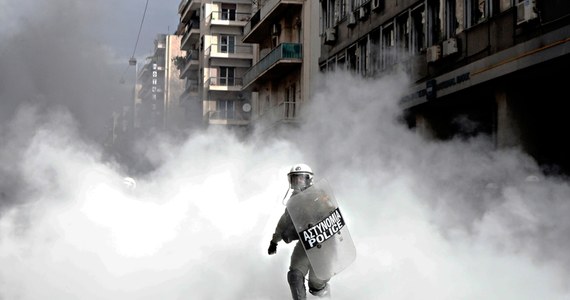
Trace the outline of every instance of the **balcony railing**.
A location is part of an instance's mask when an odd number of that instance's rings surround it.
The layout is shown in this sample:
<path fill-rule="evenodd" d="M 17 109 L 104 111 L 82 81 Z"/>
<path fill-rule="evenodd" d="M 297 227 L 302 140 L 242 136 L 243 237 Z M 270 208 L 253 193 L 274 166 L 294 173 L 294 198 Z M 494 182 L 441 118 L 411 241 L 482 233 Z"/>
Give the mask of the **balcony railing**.
<path fill-rule="evenodd" d="M 215 111 L 209 111 L 208 114 L 208 119 L 211 120 L 217 120 L 238 121 L 248 121 L 250 117 L 249 118 L 249 114 L 245 114 L 240 112 L 236 110 L 219 110 Z"/>
<path fill-rule="evenodd" d="M 179 5 L 179 10 L 182 9 L 183 11 L 181 14 L 181 22 L 185 22 L 192 17 L 194 11 L 198 10 L 200 8 L 201 0 L 189 0 L 189 1 L 184 4 L 186 5 L 180 6 Z"/>
<path fill-rule="evenodd" d="M 285 11 L 289 10 L 292 5 L 296 6 L 300 8 L 304 4 L 305 0 L 268 0 L 261 4 L 260 5 L 258 11 L 254 13 L 254 14 L 244 27 L 244 41 L 253 38 L 249 35 L 254 35 L 258 36 L 252 39 L 255 39 L 246 42 L 256 42 L 257 39 L 260 38 L 259 34 L 262 34 L 263 31 L 262 27 L 264 28 L 272 25 L 275 17 L 278 16 Z M 256 31 L 257 33 L 252 32 Z"/>
<path fill-rule="evenodd" d="M 271 108 L 260 117 L 264 119 L 270 123 L 283 122 L 292 122 L 298 120 L 301 108 L 301 102 L 284 102 L 276 106 Z"/>
<path fill-rule="evenodd" d="M 198 81 L 187 81 L 190 83 L 187 83 L 183 92 L 181 95 L 181 99 L 189 97 L 191 95 L 197 95 L 199 91 L 199 86 L 197 82 Z"/>
<path fill-rule="evenodd" d="M 259 62 L 249 69 L 244 76 L 243 81 L 246 86 L 253 82 L 257 78 L 263 73 L 269 69 L 275 64 L 283 60 L 293 60 L 297 62 L 301 62 L 302 58 L 302 44 L 294 43 L 282 43 L 259 61 Z"/>
<path fill-rule="evenodd" d="M 199 60 L 199 51 L 197 50 L 188 50 L 185 58 L 187 63 L 190 61 L 197 60 Z"/>
<path fill-rule="evenodd" d="M 185 86 L 184 92 L 182 94 L 183 97 L 187 96 L 191 94 L 197 94 L 199 91 L 199 87 L 198 80 L 187 80 Z"/>
<path fill-rule="evenodd" d="M 180 4 L 179 5 L 178 12 L 179 14 L 183 13 L 184 7 L 185 9 L 186 4 L 188 4 L 189 0 L 181 0 Z"/>
<path fill-rule="evenodd" d="M 252 58 L 253 52 L 253 45 L 246 45 L 224 44 L 211 44 L 205 51 L 205 56 L 214 56 L 227 57 L 231 58 L 233 57 L 240 58 L 238 57 L 248 58 Z"/>
<path fill-rule="evenodd" d="M 199 34 L 200 23 L 199 20 L 194 19 L 189 22 L 187 26 L 186 25 L 185 33 L 182 38 L 181 45 L 181 49 L 185 50 L 189 50 L 192 43 L 191 41 L 197 41 Z M 193 34 L 195 38 L 191 39 L 191 37 Z"/>
<path fill-rule="evenodd" d="M 245 13 L 229 11 L 214 11 L 206 18 L 206 23 L 212 23 L 212 21 L 218 21 L 229 22 L 230 25 L 232 21 L 233 22 L 240 22 L 239 26 L 240 25 L 245 25 L 246 22 L 249 21 L 250 15 L 250 13 Z"/>
<path fill-rule="evenodd" d="M 242 86 L 243 82 L 243 78 L 225 77 L 210 77 L 205 83 L 205 85 L 210 87 L 214 86 L 233 87 L 237 87 Z"/>
<path fill-rule="evenodd" d="M 256 27 L 256 26 L 260 21 L 261 10 L 258 10 L 250 19 L 246 25 L 245 26 L 243 32 L 244 30 L 244 36 L 246 36 L 250 33 L 252 29 Z"/>

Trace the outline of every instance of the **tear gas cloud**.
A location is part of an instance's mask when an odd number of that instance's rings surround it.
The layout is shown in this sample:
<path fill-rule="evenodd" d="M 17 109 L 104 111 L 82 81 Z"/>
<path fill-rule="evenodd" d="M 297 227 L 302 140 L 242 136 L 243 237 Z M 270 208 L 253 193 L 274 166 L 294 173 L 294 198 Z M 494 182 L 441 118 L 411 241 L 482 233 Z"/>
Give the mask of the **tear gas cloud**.
<path fill-rule="evenodd" d="M 313 167 L 317 178 L 328 178 L 342 207 L 358 251 L 357 261 L 331 281 L 334 299 L 433 299 L 567 299 L 566 280 L 570 266 L 566 252 L 568 224 L 567 184 L 554 178 L 542 178 L 534 161 L 516 150 L 494 151 L 486 137 L 429 143 L 397 122 L 397 101 L 407 80 L 401 74 L 377 80 L 361 80 L 342 73 L 324 78 L 300 129 L 269 138 L 261 132 L 244 142 L 227 132 L 214 130 L 194 134 L 180 144 L 159 136 L 150 141 L 154 151 L 146 153 L 159 163 L 157 169 L 138 178 L 135 191 L 124 188 L 120 166 L 101 160 L 101 150 L 81 137 L 70 114 L 56 110 L 41 113 L 32 107 L 22 109 L 2 133 L 1 165 L 17 169 L 22 179 L 20 201 L 4 209 L 0 221 L 0 295 L 7 299 L 75 299 L 154 299 L 158 298 L 233 299 L 287 299 L 289 293 L 285 276 L 293 245 L 279 244 L 277 256 L 267 256 L 266 248 L 283 207 L 281 198 L 286 190 L 288 165 L 304 161 Z M 20 128 L 35 128 L 21 134 Z"/>
<path fill-rule="evenodd" d="M 56 78 L 48 78 L 59 59 L 55 52 L 27 61 L 37 53 L 23 40 L 3 32 L 0 36 L 16 44 L 0 43 L 0 69 L 15 71 L 1 76 L 0 181 L 0 299 L 289 299 L 286 274 L 293 245 L 280 243 L 276 255 L 268 256 L 266 251 L 275 226 L 284 208 L 281 201 L 287 187 L 286 174 L 290 165 L 301 161 L 313 167 L 316 179 L 326 178 L 332 185 L 359 253 L 355 263 L 331 280 L 333 299 L 568 299 L 569 254 L 568 184 L 561 179 L 541 176 L 537 164 L 518 149 L 495 150 L 488 136 L 442 142 L 427 141 L 400 123 L 397 101 L 405 90 L 407 79 L 400 73 L 380 79 L 366 80 L 340 73 L 322 78 L 297 130 L 275 134 L 261 130 L 245 141 L 219 129 L 197 132 L 182 141 L 159 135 L 141 142 L 138 155 L 154 163 L 154 171 L 136 176 L 136 190 L 124 187 L 125 167 L 105 159 L 101 148 L 85 132 L 96 127 L 99 106 L 86 115 L 94 101 L 106 101 L 108 95 L 91 88 L 92 80 L 103 79 L 100 72 L 86 74 L 76 66 L 86 63 L 73 51 L 62 53 L 71 57 Z M 37 24 L 58 24 L 55 12 L 28 24 L 46 44 L 58 48 L 47 36 L 58 37 L 57 31 Z M 108 55 L 105 50 L 89 44 L 95 56 Z M 30 62 L 18 69 L 15 62 Z M 9 6 L 0 0 L 0 9 Z"/>

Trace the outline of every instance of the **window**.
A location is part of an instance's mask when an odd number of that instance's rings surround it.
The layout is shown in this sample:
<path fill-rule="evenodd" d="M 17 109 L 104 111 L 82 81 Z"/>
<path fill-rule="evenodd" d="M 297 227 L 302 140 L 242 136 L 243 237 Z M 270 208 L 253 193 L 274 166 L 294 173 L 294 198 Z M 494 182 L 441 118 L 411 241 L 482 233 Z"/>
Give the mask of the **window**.
<path fill-rule="evenodd" d="M 222 4 L 221 13 L 221 20 L 228 20 L 235 21 L 236 19 L 236 4 L 228 4 L 224 3 Z"/>
<path fill-rule="evenodd" d="M 296 108 L 296 86 L 294 82 L 293 84 L 286 88 L 285 91 L 285 104 L 284 102 L 285 108 L 285 119 L 290 119 L 295 118 Z"/>
<path fill-rule="evenodd" d="M 411 48 L 417 53 L 421 51 L 425 48 L 425 36 L 424 32 L 425 24 L 425 13 L 424 6 L 422 5 L 412 10 L 411 16 L 412 20 L 412 26 L 413 28 L 412 33 L 412 37 L 411 41 L 412 43 Z"/>
<path fill-rule="evenodd" d="M 486 0 L 465 0 L 466 1 L 467 21 L 468 27 L 473 26 L 483 21 L 486 17 Z"/>
<path fill-rule="evenodd" d="M 351 72 L 356 72 L 359 70 L 357 70 L 359 62 L 357 55 L 356 46 L 352 46 L 347 49 L 347 54 L 348 66 L 348 70 L 353 71 Z"/>
<path fill-rule="evenodd" d="M 504 10 L 502 10 L 501 6 L 504 4 L 502 0 L 488 0 L 487 3 L 488 3 L 487 8 L 488 6 L 488 15 L 493 16 L 497 15 Z"/>
<path fill-rule="evenodd" d="M 235 111 L 236 111 L 235 107 L 236 105 L 235 101 L 231 100 L 217 100 L 216 103 L 216 110 L 217 114 L 220 119 L 235 119 Z"/>
<path fill-rule="evenodd" d="M 382 52 L 383 60 L 382 58 L 383 65 L 383 69 L 385 69 L 393 64 L 394 64 L 394 59 L 395 51 L 394 49 L 395 43 L 394 26 L 395 25 L 391 24 L 384 27 L 382 31 Z"/>
<path fill-rule="evenodd" d="M 368 67 L 368 59 L 369 54 L 368 47 L 368 39 L 362 39 L 358 44 L 358 51 L 357 55 L 358 61 L 358 73 L 364 76 L 368 75 L 369 68 Z"/>
<path fill-rule="evenodd" d="M 339 21 L 345 18 L 350 10 L 349 3 L 354 0 L 323 0 L 319 2 L 321 2 L 320 17 L 321 18 L 320 23 L 321 28 L 320 29 L 322 34 L 328 28 L 336 26 Z"/>
<path fill-rule="evenodd" d="M 446 38 L 449 38 L 455 35 L 459 25 L 456 9 L 457 7 L 456 0 L 446 0 L 446 29 Z"/>
<path fill-rule="evenodd" d="M 320 34 L 324 34 L 327 27 L 326 19 L 327 13 L 327 8 L 326 3 L 325 1 L 321 1 L 320 11 L 319 15 L 320 19 L 319 28 Z"/>
<path fill-rule="evenodd" d="M 512 6 L 511 0 L 495 0 L 499 2 L 499 8 L 500 12 L 502 12 L 506 10 Z"/>
<path fill-rule="evenodd" d="M 371 70 L 370 71 L 370 75 L 375 75 L 380 69 L 381 57 L 380 59 L 381 51 L 380 32 L 379 28 L 371 32 L 369 36 L 370 40 L 370 66 Z"/>
<path fill-rule="evenodd" d="M 397 33 L 398 47 L 400 50 L 404 50 L 404 53 L 408 53 L 410 48 L 410 26 L 409 17 L 408 13 L 405 13 L 397 18 Z"/>
<path fill-rule="evenodd" d="M 235 36 L 227 35 L 224 35 L 220 36 L 220 42 L 219 51 L 222 53 L 235 53 Z"/>
<path fill-rule="evenodd" d="M 428 7 L 427 11 L 428 15 L 428 45 L 430 46 L 436 44 L 442 40 L 443 36 L 443 27 L 442 18 L 443 8 L 441 4 L 441 0 L 428 0 Z"/>
<path fill-rule="evenodd" d="M 339 0 L 339 19 L 341 19 L 341 20 L 345 18 L 347 14 L 347 1 L 349 0 Z"/>
<path fill-rule="evenodd" d="M 223 86 L 233 86 L 235 83 L 235 67 L 220 67 L 220 77 L 219 84 Z"/>
<path fill-rule="evenodd" d="M 346 69 L 346 59 L 345 54 L 340 54 L 337 60 L 337 66 L 338 70 L 345 71 Z"/>
<path fill-rule="evenodd" d="M 330 59 L 327 64 L 327 72 L 334 72 L 336 67 L 336 63 L 334 59 L 335 58 L 331 59 Z"/>

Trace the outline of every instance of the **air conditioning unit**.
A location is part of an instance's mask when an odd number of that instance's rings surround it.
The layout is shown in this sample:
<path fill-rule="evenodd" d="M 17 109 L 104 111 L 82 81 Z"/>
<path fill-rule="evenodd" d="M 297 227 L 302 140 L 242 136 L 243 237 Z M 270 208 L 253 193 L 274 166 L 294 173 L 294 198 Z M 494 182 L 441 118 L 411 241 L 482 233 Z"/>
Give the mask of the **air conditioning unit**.
<path fill-rule="evenodd" d="M 536 0 L 519 0 L 520 2 L 516 5 L 517 9 L 517 25 L 527 22 L 538 17 L 537 13 L 536 4 Z"/>
<path fill-rule="evenodd" d="M 356 25 L 357 22 L 355 13 L 354 12 L 350 12 L 348 18 L 348 26 L 351 26 Z"/>
<path fill-rule="evenodd" d="M 336 29 L 333 27 L 329 28 L 328 27 L 325 31 L 325 39 L 324 43 L 330 45 L 330 44 L 334 44 L 336 41 Z"/>
<path fill-rule="evenodd" d="M 441 55 L 441 47 L 438 45 L 434 45 L 432 46 L 427 48 L 426 55 L 426 59 L 428 63 L 437 61 L 439 59 Z"/>
<path fill-rule="evenodd" d="M 359 19 L 363 20 L 364 19 L 367 17 L 367 12 L 364 6 L 361 6 L 359 9 Z"/>
<path fill-rule="evenodd" d="M 276 36 L 280 34 L 281 27 L 280 29 L 280 24 L 276 23 L 272 25 L 271 31 L 271 35 Z"/>
<path fill-rule="evenodd" d="M 371 5 L 371 9 L 374 10 L 378 10 L 382 8 L 382 4 L 384 4 L 380 2 L 383 0 L 372 0 Z"/>
<path fill-rule="evenodd" d="M 449 38 L 442 43 L 442 54 L 444 57 L 458 52 L 457 39 L 455 38 Z"/>

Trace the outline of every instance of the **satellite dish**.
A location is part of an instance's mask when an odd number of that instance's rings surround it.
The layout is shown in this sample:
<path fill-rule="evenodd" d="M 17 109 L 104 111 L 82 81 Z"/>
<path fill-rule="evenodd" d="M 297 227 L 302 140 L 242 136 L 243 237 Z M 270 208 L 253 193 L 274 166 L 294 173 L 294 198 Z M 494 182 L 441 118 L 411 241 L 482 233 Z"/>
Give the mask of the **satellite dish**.
<path fill-rule="evenodd" d="M 245 112 L 250 112 L 252 107 L 251 108 L 251 104 L 249 103 L 244 103 L 242 107 L 242 110 Z"/>

